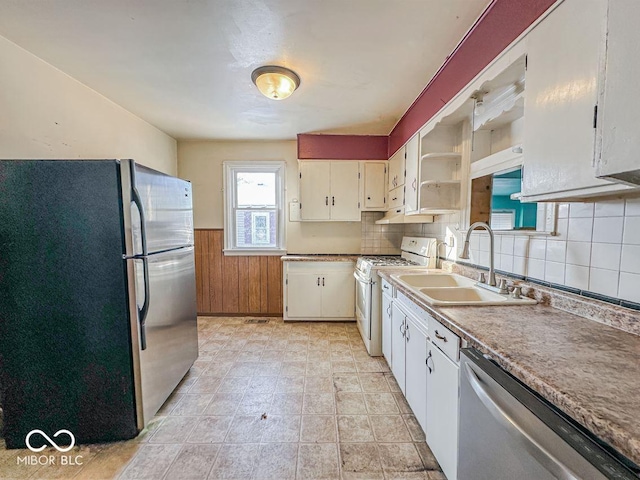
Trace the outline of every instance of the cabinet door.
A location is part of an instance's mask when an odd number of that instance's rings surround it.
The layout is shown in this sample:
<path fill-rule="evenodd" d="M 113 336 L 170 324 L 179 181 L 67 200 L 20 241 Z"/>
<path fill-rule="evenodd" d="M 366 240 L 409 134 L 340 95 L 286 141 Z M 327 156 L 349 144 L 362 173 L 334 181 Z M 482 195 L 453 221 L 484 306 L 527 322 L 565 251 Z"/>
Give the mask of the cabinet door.
<path fill-rule="evenodd" d="M 392 315 L 391 324 L 392 328 L 391 341 L 392 342 L 391 349 L 392 353 L 391 362 L 391 370 L 403 394 L 405 393 L 405 337 L 404 330 L 406 317 L 403 311 L 397 307 L 396 301 L 392 303 Z"/>
<path fill-rule="evenodd" d="M 389 166 L 388 189 L 391 190 L 399 186 L 404 185 L 405 177 L 404 179 L 405 161 L 405 148 L 403 145 L 389 160 Z"/>
<path fill-rule="evenodd" d="M 354 318 L 355 314 L 355 279 L 353 275 L 353 270 L 348 270 L 325 273 L 321 274 L 322 300 L 322 317 L 331 318 Z"/>
<path fill-rule="evenodd" d="M 406 152 L 405 169 L 406 173 L 405 186 L 405 213 L 410 213 L 418 210 L 418 187 L 419 143 L 419 135 L 415 135 L 406 145 Z"/>
<path fill-rule="evenodd" d="M 594 120 L 594 108 L 596 104 L 600 66 L 600 55 L 604 45 L 604 26 L 607 10 L 607 1 L 591 2 L 586 9 L 583 0 L 566 0 L 527 35 L 527 54 L 525 122 L 523 149 L 524 172 L 522 193 L 523 197 L 533 197 L 575 190 L 607 185 L 605 181 L 597 179 L 593 168 L 595 135 Z M 548 198 L 562 198 L 563 194 Z"/>
<path fill-rule="evenodd" d="M 359 194 L 358 183 L 359 163 L 356 161 L 337 161 L 331 163 L 331 171 L 330 176 L 331 192 L 329 201 L 331 208 L 331 219 L 342 221 L 360 221 Z"/>
<path fill-rule="evenodd" d="M 306 161 L 300 163 L 300 201 L 302 205 L 301 212 L 301 216 L 302 220 L 330 220 L 330 192 L 331 162 L 323 161 Z"/>
<path fill-rule="evenodd" d="M 287 287 L 287 297 L 288 317 L 293 318 L 313 318 L 322 316 L 322 291 L 321 282 L 322 274 L 310 273 L 288 273 L 287 276 L 288 283 Z"/>
<path fill-rule="evenodd" d="M 405 363 L 406 361 L 406 391 L 405 396 L 415 416 L 424 431 L 426 429 L 427 403 L 427 368 L 426 364 L 428 343 L 425 328 L 418 325 L 412 318 L 408 317 L 407 321 Z"/>
<path fill-rule="evenodd" d="M 640 118 L 638 114 L 640 107 L 640 99 L 636 92 L 640 70 L 640 63 L 631 59 L 637 58 L 637 47 L 640 42 L 640 30 L 636 21 L 640 16 L 640 3 L 636 0 L 609 0 L 607 27 L 606 76 L 599 104 L 599 117 L 598 121 L 600 150 L 597 168 L 597 175 L 608 175 L 623 180 L 637 180 L 640 168 L 637 153 L 640 149 L 638 132 L 640 128 Z"/>
<path fill-rule="evenodd" d="M 394 189 L 389 192 L 389 198 L 388 207 L 390 210 L 404 206 L 405 194 L 405 186 L 401 186 Z"/>
<path fill-rule="evenodd" d="M 458 391 L 459 381 L 458 377 L 459 369 L 457 365 L 448 358 L 435 346 L 429 344 L 428 363 L 428 380 L 426 426 L 426 438 L 429 446 L 447 478 L 457 478 L 458 417 L 458 408 L 459 400 Z"/>
<path fill-rule="evenodd" d="M 382 297 L 382 349 L 382 353 L 390 366 L 392 358 L 392 337 L 393 333 L 392 326 L 392 314 L 391 310 L 392 306 L 392 298 L 383 294 Z M 399 331 L 397 335 L 400 335 Z"/>
<path fill-rule="evenodd" d="M 363 189 L 363 193 L 362 206 L 364 210 L 384 210 L 386 206 L 386 171 L 387 167 L 385 162 L 364 162 L 362 165 L 362 173 L 361 178 Z"/>

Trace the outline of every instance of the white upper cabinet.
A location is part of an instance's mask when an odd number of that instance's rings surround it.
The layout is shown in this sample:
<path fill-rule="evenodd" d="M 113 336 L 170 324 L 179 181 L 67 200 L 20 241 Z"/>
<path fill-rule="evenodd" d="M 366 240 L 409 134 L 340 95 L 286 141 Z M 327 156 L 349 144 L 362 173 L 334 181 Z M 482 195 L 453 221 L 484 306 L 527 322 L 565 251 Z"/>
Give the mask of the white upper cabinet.
<path fill-rule="evenodd" d="M 637 93 L 638 83 L 640 76 L 640 64 L 637 60 L 637 50 L 640 43 L 640 29 L 637 22 L 640 17 L 640 3 L 636 0 L 610 0 L 607 19 L 607 49 L 604 82 L 599 103 L 598 134 L 597 143 L 598 153 L 596 174 L 616 180 L 629 182 L 636 185 L 640 184 L 640 160 L 638 156 L 640 149 L 640 115 L 640 97 Z"/>
<path fill-rule="evenodd" d="M 360 166 L 361 209 L 362 211 L 382 211 L 386 210 L 387 176 L 387 168 L 388 162 L 384 161 L 361 161 Z"/>
<path fill-rule="evenodd" d="M 359 162 L 355 161 L 336 161 L 331 163 L 331 175 L 330 180 L 331 188 L 330 197 L 331 215 L 331 220 L 342 221 L 360 221 L 360 215 L 359 192 L 358 186 L 359 178 Z"/>
<path fill-rule="evenodd" d="M 389 168 L 388 187 L 389 191 L 405 184 L 405 170 L 406 148 L 404 145 L 390 157 L 389 162 Z"/>
<path fill-rule="evenodd" d="M 329 204 L 331 189 L 331 162 L 312 161 L 306 162 L 300 162 L 300 187 L 301 219 L 310 221 L 330 220 L 330 204 Z"/>
<path fill-rule="evenodd" d="M 360 221 L 359 190 L 358 186 L 359 178 L 359 161 L 300 161 L 300 186 L 301 220 L 306 221 Z"/>
<path fill-rule="evenodd" d="M 596 118 L 603 115 L 598 95 L 604 78 L 602 69 L 606 43 L 607 1 L 589 2 L 588 9 L 582 0 L 565 0 L 527 35 L 527 65 L 525 90 L 524 167 L 522 199 L 540 201 L 578 198 L 617 191 L 627 187 L 596 178 L 595 166 L 596 154 Z M 629 86 L 618 92 L 618 103 L 611 106 L 618 121 L 622 112 L 629 112 L 628 119 L 633 117 L 626 102 L 633 92 Z M 632 127 L 637 137 L 637 119 Z M 607 72 L 607 76 L 621 72 Z"/>
<path fill-rule="evenodd" d="M 418 176 L 419 172 L 419 147 L 420 139 L 418 134 L 414 135 L 406 145 L 405 173 L 405 214 L 417 213 L 418 209 L 418 198 L 419 180 Z"/>

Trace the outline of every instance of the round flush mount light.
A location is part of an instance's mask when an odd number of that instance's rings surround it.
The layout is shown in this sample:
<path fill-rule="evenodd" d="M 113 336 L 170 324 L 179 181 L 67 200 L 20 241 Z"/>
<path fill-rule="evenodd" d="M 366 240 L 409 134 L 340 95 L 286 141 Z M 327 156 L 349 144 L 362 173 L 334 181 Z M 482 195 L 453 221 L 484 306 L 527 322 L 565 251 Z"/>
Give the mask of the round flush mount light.
<path fill-rule="evenodd" d="M 281 100 L 287 98 L 297 89 L 300 84 L 300 77 L 293 71 L 283 67 L 277 66 L 262 66 L 253 71 L 251 77 L 253 82 L 261 93 L 268 98 L 276 100 Z"/>

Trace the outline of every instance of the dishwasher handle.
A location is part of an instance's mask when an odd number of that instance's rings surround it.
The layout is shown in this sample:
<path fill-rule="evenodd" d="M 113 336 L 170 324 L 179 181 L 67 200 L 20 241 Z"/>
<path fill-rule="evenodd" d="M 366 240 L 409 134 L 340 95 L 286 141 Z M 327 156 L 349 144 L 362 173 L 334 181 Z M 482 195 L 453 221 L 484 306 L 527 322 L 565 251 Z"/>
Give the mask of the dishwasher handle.
<path fill-rule="evenodd" d="M 515 437 L 521 441 L 525 447 L 545 468 L 557 478 L 561 480 L 580 480 L 569 468 L 560 461 L 547 449 L 537 441 L 528 433 L 497 403 L 488 390 L 484 388 L 480 380 L 469 364 L 464 363 L 464 370 L 465 375 L 475 393 L 483 404 L 495 419 Z"/>

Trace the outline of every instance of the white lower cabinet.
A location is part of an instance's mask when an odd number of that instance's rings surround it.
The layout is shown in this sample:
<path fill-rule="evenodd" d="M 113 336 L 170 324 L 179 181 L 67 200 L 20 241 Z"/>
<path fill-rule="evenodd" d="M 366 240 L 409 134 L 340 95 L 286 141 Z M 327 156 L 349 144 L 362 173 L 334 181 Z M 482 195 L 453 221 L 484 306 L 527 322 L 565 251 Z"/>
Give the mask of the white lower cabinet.
<path fill-rule="evenodd" d="M 403 394 L 406 394 L 405 385 L 405 339 L 406 315 L 394 300 L 392 304 L 391 331 L 391 362 L 390 366 L 393 374 Z"/>
<path fill-rule="evenodd" d="M 391 364 L 392 354 L 391 331 L 392 333 L 392 297 L 383 292 L 382 299 L 382 353 L 389 364 Z"/>
<path fill-rule="evenodd" d="M 459 398 L 458 394 L 459 378 L 459 366 L 443 354 L 438 347 L 430 343 L 428 355 L 428 388 L 426 394 L 426 438 L 429 446 L 447 478 L 451 480 L 457 478 L 458 423 L 458 414 Z"/>
<path fill-rule="evenodd" d="M 426 363 L 428 342 L 426 313 L 414 304 L 408 303 L 406 298 L 401 294 L 397 294 L 405 300 L 394 300 L 391 309 L 391 369 L 402 392 L 423 430 L 426 428 L 426 409 L 427 375 Z M 383 337 L 383 346 L 385 341 Z"/>
<path fill-rule="evenodd" d="M 354 268 L 354 262 L 284 262 L 284 283 L 283 288 L 284 320 L 303 319 L 308 320 L 317 319 L 321 320 L 328 319 L 354 319 L 355 311 L 355 280 L 353 276 Z"/>
<path fill-rule="evenodd" d="M 406 341 L 405 360 L 405 396 L 415 416 L 423 430 L 427 430 L 427 367 L 426 363 L 428 343 L 427 330 L 424 326 L 410 317 L 407 317 L 405 336 Z"/>
<path fill-rule="evenodd" d="M 400 292 L 394 297 L 382 294 L 383 322 L 383 352 L 391 367 L 392 372 L 416 418 L 426 435 L 427 443 L 441 467 L 448 480 L 455 480 L 457 476 L 459 386 L 459 368 L 458 363 L 460 343 L 460 338 Z"/>

